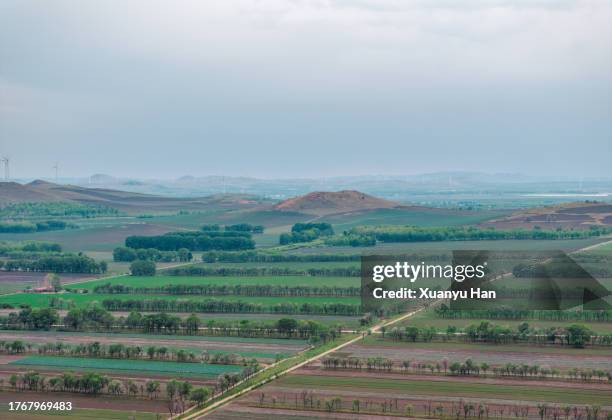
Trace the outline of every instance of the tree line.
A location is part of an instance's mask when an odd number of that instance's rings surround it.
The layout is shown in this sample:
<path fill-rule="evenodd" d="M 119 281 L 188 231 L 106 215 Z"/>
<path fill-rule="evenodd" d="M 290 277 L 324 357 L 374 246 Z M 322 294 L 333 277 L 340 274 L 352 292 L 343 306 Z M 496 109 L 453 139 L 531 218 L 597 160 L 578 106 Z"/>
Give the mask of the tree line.
<path fill-rule="evenodd" d="M 154 248 L 161 251 L 177 251 L 183 248 L 193 251 L 226 250 L 238 250 L 253 249 L 256 245 L 249 232 L 221 231 L 223 232 L 208 231 L 206 232 L 170 232 L 163 235 L 153 236 L 130 236 L 125 239 L 125 247 L 136 249 L 143 249 Z"/>
<path fill-rule="evenodd" d="M 0 256 L 10 256 L 11 252 L 38 253 L 53 252 L 57 253 L 62 251 L 61 245 L 56 243 L 43 241 L 26 241 L 28 242 L 16 243 L 12 243 L 0 242 Z"/>
<path fill-rule="evenodd" d="M 287 393 L 266 395 L 265 391 L 261 391 L 258 397 L 257 406 L 262 408 L 313 411 L 318 411 L 330 413 L 344 413 L 352 415 L 386 415 L 412 418 L 417 417 L 461 420 L 474 419 L 497 419 L 514 418 L 519 419 L 538 418 L 542 420 L 559 420 L 563 418 L 567 420 L 598 420 L 609 419 L 612 413 L 603 411 L 599 405 L 561 405 L 541 403 L 533 406 L 523 403 L 514 404 L 473 402 L 463 400 L 446 402 L 429 399 L 418 405 L 414 406 L 409 403 L 404 403 L 398 398 L 372 399 L 359 397 L 346 401 L 339 397 L 321 398 L 317 397 L 319 390 L 315 391 L 306 389 L 294 394 Z"/>
<path fill-rule="evenodd" d="M 150 346 L 144 347 L 136 345 L 132 346 L 119 343 L 113 344 L 102 344 L 98 342 L 71 344 L 61 342 L 38 344 L 16 340 L 8 342 L 0 341 L 0 353 L 9 354 L 35 354 L 57 356 L 116 359 L 172 361 L 180 363 L 202 363 L 229 365 L 258 366 L 257 359 L 247 359 L 237 354 L 227 353 L 212 353 L 205 351 L 198 355 L 192 351 L 170 348 L 163 346 Z"/>
<path fill-rule="evenodd" d="M 313 320 L 296 320 L 292 318 L 282 318 L 278 320 L 227 320 L 209 319 L 205 324 L 195 313 L 184 319 L 163 312 L 145 315 L 133 310 L 127 317 L 114 315 L 98 305 L 85 308 L 71 308 L 62 319 L 56 309 L 50 308 L 33 309 L 28 307 L 0 318 L 0 328 L 8 330 L 50 330 L 73 331 L 97 331 L 114 332 L 122 330 L 142 332 L 146 334 L 205 335 L 275 338 L 288 338 L 311 339 L 326 341 L 330 338 L 335 338 L 339 332 L 339 327 L 329 326 Z"/>
<path fill-rule="evenodd" d="M 105 216 L 118 216 L 120 212 L 116 209 L 100 205 L 86 204 L 66 202 L 26 202 L 24 203 L 14 203 L 6 205 L 0 209 L 0 218 L 15 219 L 45 217 L 72 217 L 89 218 Z"/>
<path fill-rule="evenodd" d="M 218 224 L 207 224 L 202 226 L 200 230 L 207 232 L 215 232 L 223 230 L 225 231 L 240 232 L 248 232 L 256 234 L 264 233 L 264 226 L 260 225 L 254 225 L 247 223 L 237 223 L 239 224 L 226 225 L 222 227 Z"/>
<path fill-rule="evenodd" d="M 267 313 L 290 314 L 335 315 L 356 316 L 361 313 L 361 306 L 353 304 L 333 303 L 320 304 L 314 303 L 295 303 L 287 302 L 267 305 L 263 304 L 239 301 L 216 300 L 212 299 L 203 301 L 199 300 L 142 299 L 106 299 L 101 302 L 105 309 L 112 311 L 133 311 L 172 312 L 230 313 Z"/>
<path fill-rule="evenodd" d="M 178 267 L 163 271 L 165 275 L 174 276 L 228 276 L 237 277 L 246 276 L 250 277 L 261 276 L 312 276 L 335 277 L 361 277 L 361 267 L 341 267 L 298 269 L 286 267 L 210 267 L 194 266 L 192 265 L 187 267 Z"/>
<path fill-rule="evenodd" d="M 137 249 L 125 247 L 116 247 L 113 252 L 113 260 L 116 262 L 132 262 L 136 260 L 144 260 L 158 262 L 187 262 L 192 260 L 193 256 L 189 249 L 185 248 L 181 248 L 175 251 L 163 251 L 153 248 L 141 248 Z"/>
<path fill-rule="evenodd" d="M 529 230 L 525 229 L 499 230 L 492 228 L 462 227 L 427 227 L 405 226 L 359 226 L 351 229 L 348 234 L 357 236 L 364 235 L 374 237 L 377 241 L 394 243 L 405 242 L 455 241 L 488 240 L 549 240 L 572 239 L 582 239 L 604 235 L 612 232 L 612 228 L 604 227 L 594 227 L 584 230 L 544 230 L 536 228 Z"/>
<path fill-rule="evenodd" d="M 391 340 L 416 342 L 417 341 L 430 342 L 435 340 L 452 341 L 461 340 L 476 343 L 492 343 L 496 344 L 519 343 L 556 345 L 565 345 L 583 349 L 587 344 L 608 346 L 612 345 L 612 334 L 596 334 L 586 326 L 578 324 L 559 327 L 552 327 L 541 330 L 532 329 L 527 322 L 523 323 L 515 328 L 497 325 L 488 321 L 482 321 L 478 324 L 472 324 L 462 329 L 450 325 L 445 331 L 440 331 L 432 326 L 425 327 L 409 326 L 402 328 L 396 327 L 388 331 L 382 329 L 383 337 Z"/>
<path fill-rule="evenodd" d="M 501 307 L 493 309 L 467 310 L 458 310 L 450 309 L 447 305 L 443 304 L 435 307 L 434 312 L 437 317 L 445 319 L 466 319 L 521 320 L 529 319 L 538 320 L 561 321 L 607 322 L 612 321 L 612 311 L 608 310 L 578 310 L 574 311 L 548 310 L 536 310 L 516 309 L 508 307 Z"/>
<path fill-rule="evenodd" d="M 360 261 L 362 254 L 289 254 L 285 252 L 278 252 L 248 250 L 244 251 L 210 251 L 202 253 L 202 261 L 206 263 L 225 262 L 233 263 L 248 262 L 270 263 L 283 262 L 339 262 Z"/>
<path fill-rule="evenodd" d="M 356 234 L 348 232 L 345 232 L 341 235 L 331 236 L 325 239 L 324 243 L 329 246 L 341 246 L 348 247 L 346 246 L 357 247 L 366 247 L 375 246 L 377 242 L 376 238 L 372 235 Z"/>
<path fill-rule="evenodd" d="M 99 395 L 104 393 L 117 396 L 124 395 L 135 398 L 139 393 L 143 398 L 146 394 L 150 399 L 159 399 L 162 387 L 160 381 L 149 380 L 139 385 L 131 379 L 120 381 L 95 372 L 87 372 L 79 375 L 69 372 L 64 373 L 58 376 L 45 375 L 33 370 L 18 374 L 12 374 L 9 378 L 9 383 L 13 391 L 55 392 L 87 394 L 92 395 Z M 213 390 L 203 387 L 193 388 L 192 384 L 186 381 L 178 381 L 173 379 L 165 383 L 166 391 L 165 398 L 168 402 L 168 406 L 171 414 L 185 410 L 186 403 L 190 401 L 199 406 L 210 398 Z"/>
<path fill-rule="evenodd" d="M 119 284 L 106 283 L 95 287 L 93 293 L 102 294 L 151 294 L 156 295 L 160 294 L 181 295 L 226 296 L 280 296 L 295 297 L 318 296 L 352 297 L 361 295 L 361 287 L 300 286 L 269 285 L 211 284 L 201 284 L 197 285 L 187 284 L 172 284 L 154 287 L 136 287 Z"/>
<path fill-rule="evenodd" d="M 0 222 L 0 233 L 28 233 L 61 230 L 78 228 L 78 226 L 61 220 L 45 220 L 47 221 L 31 222 L 27 221 L 17 222 Z"/>
<path fill-rule="evenodd" d="M 436 362 L 432 362 L 407 359 L 399 361 L 381 357 L 360 358 L 356 357 L 327 357 L 322 361 L 322 365 L 325 369 L 336 370 L 340 369 L 357 370 L 365 369 L 369 371 L 397 372 L 419 374 L 439 374 L 455 376 L 474 376 L 485 375 L 489 372 L 494 376 L 502 378 L 538 378 L 542 379 L 553 378 L 576 380 L 580 380 L 584 382 L 592 382 L 595 378 L 599 382 L 605 381 L 612 384 L 612 372 L 601 369 L 581 368 L 572 368 L 563 373 L 558 369 L 535 364 L 531 365 L 522 363 L 518 364 L 510 362 L 496 366 L 492 366 L 485 362 L 478 363 L 469 358 L 464 361 L 450 361 L 446 358 Z"/>
<path fill-rule="evenodd" d="M 77 254 L 66 253 L 55 255 L 39 255 L 34 259 L 25 259 L 25 258 L 5 261 L 2 268 L 6 271 L 41 272 L 70 273 L 102 274 L 107 271 L 107 263 L 104 261 L 97 262 L 92 258 L 81 253 Z"/>

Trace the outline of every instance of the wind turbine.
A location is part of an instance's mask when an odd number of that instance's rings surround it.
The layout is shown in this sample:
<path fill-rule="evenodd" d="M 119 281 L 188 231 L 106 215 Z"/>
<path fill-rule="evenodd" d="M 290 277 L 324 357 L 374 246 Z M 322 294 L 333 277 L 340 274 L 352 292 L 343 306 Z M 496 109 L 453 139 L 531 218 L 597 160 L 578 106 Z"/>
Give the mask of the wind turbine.
<path fill-rule="evenodd" d="M 10 158 L 6 156 L 1 159 L 2 163 L 4 163 L 4 175 L 5 181 L 8 181 L 10 178 L 10 166 L 9 168 Z"/>
<path fill-rule="evenodd" d="M 59 166 L 58 162 L 55 162 L 55 165 L 52 167 L 55 171 L 55 181 L 57 184 L 58 180 L 58 176 Z"/>

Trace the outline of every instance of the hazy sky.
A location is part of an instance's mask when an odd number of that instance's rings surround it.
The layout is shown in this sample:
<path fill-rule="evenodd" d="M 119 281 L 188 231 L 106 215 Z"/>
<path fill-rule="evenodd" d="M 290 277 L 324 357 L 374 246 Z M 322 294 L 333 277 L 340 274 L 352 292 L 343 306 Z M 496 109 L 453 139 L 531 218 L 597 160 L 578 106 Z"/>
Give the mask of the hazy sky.
<path fill-rule="evenodd" d="M 4 0 L 0 2 L 0 154 L 10 156 L 12 173 L 17 177 L 52 176 L 54 161 L 60 162 L 60 176 L 77 176 L 97 173 L 141 177 L 172 177 L 216 174 L 267 177 L 302 177 L 359 174 L 406 174 L 453 170 L 612 177 L 612 0 L 576 1 L 516 0 L 214 0 L 192 1 L 119 0 L 115 1 Z"/>

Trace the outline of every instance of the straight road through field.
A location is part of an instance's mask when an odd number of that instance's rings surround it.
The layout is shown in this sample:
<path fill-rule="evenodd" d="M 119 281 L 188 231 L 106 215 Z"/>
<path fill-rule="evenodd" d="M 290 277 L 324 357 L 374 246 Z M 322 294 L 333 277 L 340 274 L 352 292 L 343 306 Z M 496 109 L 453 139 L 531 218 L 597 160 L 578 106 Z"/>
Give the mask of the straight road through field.
<path fill-rule="evenodd" d="M 269 378 L 262 379 L 262 381 L 254 384 L 246 388 L 235 394 L 225 397 L 202 409 L 189 414 L 180 418 L 187 420 L 204 418 L 216 409 L 264 384 L 287 374 L 329 354 L 333 353 L 358 341 L 364 337 L 360 335 L 352 339 L 338 345 L 321 353 L 296 364 L 290 366 L 286 369 Z M 388 321 L 382 322 L 371 329 L 373 333 L 377 332 L 383 327 L 387 327 L 402 321 L 413 316 L 421 311 L 425 309 L 425 306 L 414 311 L 407 313 Z"/>

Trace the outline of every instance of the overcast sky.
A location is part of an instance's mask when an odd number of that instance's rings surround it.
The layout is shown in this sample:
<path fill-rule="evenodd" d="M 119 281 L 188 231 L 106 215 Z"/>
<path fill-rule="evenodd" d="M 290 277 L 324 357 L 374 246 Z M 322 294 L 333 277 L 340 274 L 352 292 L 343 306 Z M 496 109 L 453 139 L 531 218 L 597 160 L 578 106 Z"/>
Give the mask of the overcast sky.
<path fill-rule="evenodd" d="M 121 0 L 113 1 L 3 0 L 0 4 L 0 154 L 10 156 L 12 174 L 17 177 L 52 177 L 54 161 L 60 163 L 60 177 L 106 173 L 119 176 L 175 178 L 184 175 L 243 175 L 269 178 L 377 174 L 407 174 L 452 170 L 612 177 L 612 0 L 577 1 L 509 0 L 219 0 L 189 1 Z"/>

